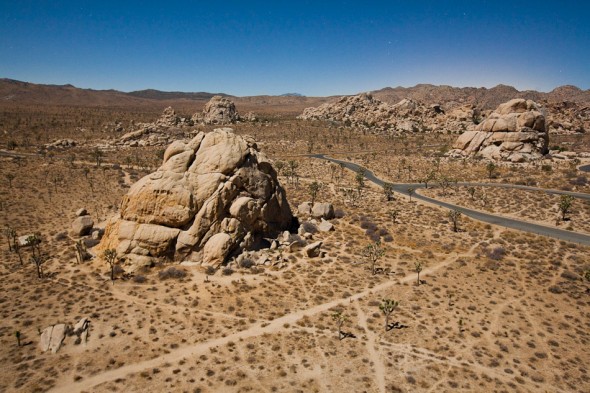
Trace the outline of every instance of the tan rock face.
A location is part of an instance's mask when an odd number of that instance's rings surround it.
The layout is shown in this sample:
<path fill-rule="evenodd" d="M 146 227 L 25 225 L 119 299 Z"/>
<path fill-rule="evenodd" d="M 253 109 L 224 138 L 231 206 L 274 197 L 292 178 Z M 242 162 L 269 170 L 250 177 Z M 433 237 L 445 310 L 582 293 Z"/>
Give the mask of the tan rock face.
<path fill-rule="evenodd" d="M 235 105 L 231 100 L 220 96 L 214 96 L 205 106 L 202 117 L 202 121 L 206 124 L 217 124 L 221 125 L 234 123 L 238 120 L 238 116 Z"/>
<path fill-rule="evenodd" d="M 537 103 L 530 100 L 518 99 L 513 99 L 501 105 L 473 131 L 468 131 L 464 133 L 457 139 L 449 153 L 452 156 L 472 156 L 476 154 L 489 159 L 519 162 L 537 159 L 548 152 L 548 134 L 545 122 L 545 117 Z"/>
<path fill-rule="evenodd" d="M 185 260 L 215 264 L 223 263 L 230 254 L 255 246 L 263 237 L 271 237 L 291 226 L 292 216 L 283 189 L 278 182 L 275 171 L 262 153 L 257 150 L 254 142 L 234 134 L 231 129 L 223 128 L 207 134 L 201 133 L 187 143 L 175 142 L 166 149 L 162 166 L 155 172 L 146 176 L 133 185 L 122 201 L 120 218 L 110 221 L 98 249 L 115 248 L 119 255 L 144 265 L 151 258 L 165 257 L 181 261 Z"/>

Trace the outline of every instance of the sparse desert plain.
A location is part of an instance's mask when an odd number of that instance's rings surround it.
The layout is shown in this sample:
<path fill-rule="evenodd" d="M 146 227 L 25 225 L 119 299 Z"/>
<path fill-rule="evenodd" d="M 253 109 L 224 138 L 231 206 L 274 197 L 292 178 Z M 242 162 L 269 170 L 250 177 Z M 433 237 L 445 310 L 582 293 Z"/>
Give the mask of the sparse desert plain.
<path fill-rule="evenodd" d="M 296 118 L 306 107 L 341 102 L 336 98 L 262 97 L 232 98 L 241 118 L 224 102 L 223 111 L 202 111 L 210 97 L 202 99 L 95 98 L 105 101 L 44 105 L 32 99 L 16 103 L 5 100 L 0 107 L 0 223 L 3 231 L 0 246 L 0 346 L 0 392 L 586 392 L 590 391 L 590 246 L 475 220 L 413 197 L 414 193 L 475 210 L 590 236 L 590 200 L 573 197 L 566 209 L 563 194 L 546 194 L 543 189 L 590 194 L 589 174 L 578 168 L 590 164 L 590 133 L 559 129 L 556 122 L 572 114 L 550 101 L 547 119 L 548 147 L 541 158 L 519 162 L 447 154 L 465 129 L 474 130 L 502 103 L 518 96 L 488 95 L 490 105 L 463 118 L 451 117 L 451 103 L 442 118 L 428 109 L 432 103 L 397 106 L 398 93 L 385 90 L 374 95 L 384 102 L 366 104 L 392 111 L 383 123 L 372 123 L 371 116 L 352 121 Z M 296 225 L 242 254 L 195 247 L 190 260 L 151 249 L 141 241 L 131 254 L 149 257 L 151 267 L 133 265 L 117 250 L 112 267 L 100 242 L 113 221 L 122 218 L 121 204 L 142 178 L 163 176 L 160 167 L 190 150 L 167 148 L 174 141 L 190 141 L 226 126 L 241 139 L 254 141 L 260 155 L 255 164 L 282 186 Z M 409 195 L 384 189 L 357 172 L 312 155 L 319 153 L 362 166 L 387 183 L 417 185 Z M 44 331 L 66 326 L 56 352 L 41 349 Z M 310 217 L 304 202 L 330 203 L 334 209 L 325 219 Z M 158 210 L 170 201 L 160 192 L 157 207 L 146 204 L 141 212 Z M 88 231 L 71 225 L 90 216 Z M 502 184 L 535 187 L 531 190 L 494 187 Z M 401 92 L 419 101 L 420 90 Z M 224 150 L 205 164 L 225 160 Z M 569 122 L 584 125 L 589 119 L 578 117 Z M 321 241 L 316 253 L 307 247 Z M 264 154 L 273 170 L 265 168 Z M 178 231 L 189 231 L 186 221 Z"/>

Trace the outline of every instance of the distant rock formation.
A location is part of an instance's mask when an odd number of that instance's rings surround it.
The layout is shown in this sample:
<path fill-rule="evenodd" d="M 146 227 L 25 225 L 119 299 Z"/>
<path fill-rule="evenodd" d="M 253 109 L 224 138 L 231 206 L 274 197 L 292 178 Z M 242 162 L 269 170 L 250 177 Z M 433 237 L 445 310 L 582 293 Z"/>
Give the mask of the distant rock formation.
<path fill-rule="evenodd" d="M 122 265 L 129 271 L 154 263 L 154 259 L 162 257 L 179 261 L 188 261 L 217 266 L 226 261 L 228 257 L 257 247 L 263 238 L 274 237 L 281 231 L 289 228 L 293 219 L 284 191 L 271 164 L 258 149 L 254 140 L 236 135 L 227 127 L 206 134 L 201 132 L 188 143 L 176 141 L 169 145 L 165 152 L 162 166 L 155 172 L 146 176 L 133 185 L 122 201 L 120 217 L 109 222 L 98 249 L 116 249 L 118 254 L 128 261 Z"/>
<path fill-rule="evenodd" d="M 318 107 L 306 108 L 298 118 L 305 120 L 318 120 L 339 122 L 346 126 L 365 128 L 370 128 L 377 131 L 397 131 L 403 133 L 419 132 L 442 131 L 439 125 L 445 123 L 446 119 L 444 110 L 438 105 L 432 105 L 428 107 L 416 101 L 409 99 L 404 99 L 393 105 L 385 103 L 375 98 L 370 94 L 364 93 L 359 95 L 342 97 L 337 101 L 322 104 Z M 454 131 L 463 130 L 467 127 L 458 125 L 459 121 L 452 125 Z M 472 120 L 468 119 L 469 124 L 473 124 Z"/>
<path fill-rule="evenodd" d="M 239 117 L 234 103 L 230 100 L 221 96 L 213 96 L 204 107 L 202 119 L 205 124 L 210 124 L 223 125 L 232 124 L 239 120 Z"/>
<path fill-rule="evenodd" d="M 155 146 L 164 146 L 170 143 L 173 138 L 170 131 L 176 129 L 193 125 L 191 120 L 179 117 L 172 107 L 167 107 L 156 121 L 152 123 L 142 123 L 138 124 L 138 129 L 125 134 L 118 140 L 118 144 L 132 147 Z"/>
<path fill-rule="evenodd" d="M 537 159 L 548 153 L 548 134 L 544 115 L 539 105 L 530 100 L 520 99 L 513 99 L 501 105 L 473 130 L 465 132 L 455 142 L 449 155 L 459 157 L 478 155 L 488 159 L 516 162 L 522 162 Z"/>

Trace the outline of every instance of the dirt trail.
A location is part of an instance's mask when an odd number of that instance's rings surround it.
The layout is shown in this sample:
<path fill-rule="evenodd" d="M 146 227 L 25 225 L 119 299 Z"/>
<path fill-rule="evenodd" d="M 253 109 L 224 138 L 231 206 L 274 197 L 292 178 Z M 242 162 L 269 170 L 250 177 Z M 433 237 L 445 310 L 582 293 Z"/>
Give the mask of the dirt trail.
<path fill-rule="evenodd" d="M 157 367 L 166 362 L 172 363 L 207 352 L 211 348 L 224 345 L 231 341 L 236 341 L 262 335 L 266 333 L 274 333 L 285 329 L 284 324 L 293 324 L 304 317 L 323 312 L 342 304 L 345 300 L 338 299 L 282 316 L 268 323 L 260 323 L 238 332 L 204 342 L 180 348 L 167 354 L 149 360 L 123 366 L 117 369 L 107 371 L 87 378 L 81 381 L 60 385 L 48 391 L 51 392 L 77 392 L 86 391 L 98 385 L 121 378 L 133 373 L 137 373 L 147 369 Z M 353 301 L 375 292 L 383 290 L 400 283 L 409 282 L 416 279 L 416 274 L 411 274 L 398 281 L 389 281 L 354 294 L 349 298 Z M 463 254 L 449 257 L 448 259 L 422 271 L 422 276 L 427 276 L 456 261 Z"/>
<path fill-rule="evenodd" d="M 376 383 L 380 393 L 386 393 L 385 375 L 386 373 L 384 365 L 382 361 L 376 344 L 375 334 L 370 330 L 367 324 L 367 319 L 365 314 L 361 308 L 358 301 L 355 305 L 358 313 L 359 326 L 363 328 L 367 337 L 366 347 L 369 357 L 373 364 Z"/>

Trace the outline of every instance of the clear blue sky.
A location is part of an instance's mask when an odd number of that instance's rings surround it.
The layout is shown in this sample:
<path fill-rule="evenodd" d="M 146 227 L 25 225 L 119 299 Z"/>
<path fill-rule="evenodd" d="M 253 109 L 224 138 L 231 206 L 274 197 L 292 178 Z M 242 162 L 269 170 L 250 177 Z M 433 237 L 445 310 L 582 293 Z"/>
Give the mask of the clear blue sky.
<path fill-rule="evenodd" d="M 427 1 L 380 1 L 210 1 L 50 1 L 0 0 L 0 77 L 39 83 L 63 84 L 70 83 L 82 88 L 132 90 L 151 88 L 169 91 L 198 91 L 221 92 L 237 95 L 280 94 L 290 92 L 321 96 L 354 93 L 390 86 L 411 86 L 422 83 L 491 87 L 501 83 L 524 89 L 547 91 L 564 84 L 572 84 L 584 89 L 590 88 L 590 0 L 534 1 Z"/>

